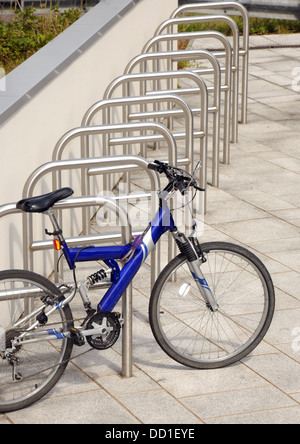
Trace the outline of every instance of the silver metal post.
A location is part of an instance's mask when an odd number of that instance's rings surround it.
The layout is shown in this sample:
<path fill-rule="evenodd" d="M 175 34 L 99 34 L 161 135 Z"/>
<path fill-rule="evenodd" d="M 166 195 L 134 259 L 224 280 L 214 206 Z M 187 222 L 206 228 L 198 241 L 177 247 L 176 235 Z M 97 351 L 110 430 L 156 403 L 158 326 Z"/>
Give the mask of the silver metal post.
<path fill-rule="evenodd" d="M 213 186 L 219 186 L 219 159 L 220 137 L 220 105 L 221 83 L 221 72 L 220 65 L 216 57 L 209 52 L 204 50 L 195 50 L 191 51 L 176 51 L 152 53 L 142 54 L 134 58 L 126 67 L 125 72 L 127 74 L 133 73 L 133 70 L 137 67 L 141 68 L 141 64 L 146 61 L 163 59 L 170 60 L 208 60 L 211 64 L 213 68 L 214 78 L 214 109 L 215 109 L 213 125 L 213 175 L 212 182 Z M 203 151 L 201 154 L 202 168 L 200 177 L 201 187 L 205 188 L 207 183 L 207 152 Z"/>
<path fill-rule="evenodd" d="M 142 51 L 144 53 L 154 52 L 158 50 L 159 43 L 166 41 L 168 43 L 173 41 L 201 39 L 213 38 L 221 42 L 225 50 L 225 68 L 221 68 L 221 72 L 225 71 L 225 84 L 221 86 L 221 91 L 224 92 L 224 126 L 223 149 L 223 164 L 229 164 L 230 154 L 230 132 L 231 110 L 232 73 L 232 48 L 227 38 L 221 33 L 213 31 L 208 31 L 206 32 L 191 32 L 171 34 L 165 34 L 159 35 L 151 39 L 144 47 Z M 236 101 L 232 101 L 232 114 L 238 116 L 238 109 L 234 110 L 237 105 Z M 235 86 L 234 97 L 238 97 L 238 85 L 236 82 Z M 208 70 L 197 69 L 192 71 L 200 75 L 204 70 L 204 72 Z M 213 53 L 217 58 L 223 56 L 223 53 Z M 212 87 L 207 87 L 208 91 L 214 90 Z M 181 94 L 179 90 L 177 94 Z"/>
<path fill-rule="evenodd" d="M 120 86 L 123 92 L 126 91 L 133 94 L 131 86 L 136 82 L 139 82 L 140 87 L 144 92 L 144 94 L 154 96 L 158 94 L 165 95 L 167 92 L 181 96 L 185 93 L 185 89 L 178 89 L 170 91 L 150 91 L 147 87 L 147 82 L 149 81 L 153 82 L 157 80 L 171 80 L 188 79 L 194 82 L 196 87 L 195 90 L 200 96 L 199 103 L 200 107 L 196 109 L 192 109 L 193 114 L 201 112 L 200 126 L 199 131 L 194 131 L 193 139 L 200 138 L 200 151 L 207 150 L 208 122 L 208 112 L 216 112 L 208 108 L 208 91 L 205 83 L 197 74 L 190 71 L 173 71 L 169 72 L 149 73 L 133 74 L 129 74 L 121 76 L 114 80 L 107 88 L 104 94 L 104 99 L 111 99 Z M 183 110 L 175 110 L 177 111 L 164 112 L 164 115 L 175 117 L 183 115 Z"/>
<path fill-rule="evenodd" d="M 155 34 L 156 36 L 164 33 L 170 33 L 174 32 L 173 27 L 182 24 L 191 24 L 195 23 L 216 22 L 223 22 L 227 23 L 230 27 L 233 33 L 233 68 L 232 66 L 233 76 L 232 80 L 233 86 L 233 96 L 232 98 L 234 102 L 232 117 L 232 142 L 235 143 L 238 141 L 238 94 L 235 92 L 238 91 L 239 79 L 239 29 L 237 25 L 234 20 L 229 17 L 225 15 L 220 15 L 212 16 L 206 15 L 208 16 L 187 17 L 172 19 L 167 20 L 160 25 L 157 30 Z"/>
<path fill-rule="evenodd" d="M 165 126 L 157 123 L 146 122 L 144 123 L 127 123 L 116 125 L 104 125 L 84 127 L 80 127 L 69 131 L 61 137 L 57 143 L 52 156 L 53 160 L 57 160 L 61 159 L 64 151 L 70 142 L 75 138 L 80 137 L 82 141 L 86 142 L 86 137 L 98 135 L 109 135 L 116 132 L 141 131 L 148 130 L 158 134 L 166 141 L 168 147 L 169 161 L 177 165 L 177 146 L 174 137 Z M 61 180 L 60 171 L 54 171 L 53 178 L 53 187 L 59 187 Z M 140 137 L 130 141 L 128 137 L 116 141 L 116 144 L 122 144 L 138 142 L 144 140 Z M 87 194 L 88 184 L 88 180 L 83 177 L 81 184 L 82 188 L 81 193 L 83 196 Z M 87 213 L 83 211 L 83 225 L 84 231 L 86 234 L 88 224 L 87 217 Z M 82 151 L 81 155 L 86 156 L 86 153 Z M 83 168 L 82 172 L 87 173 Z M 151 140 L 151 136 L 149 136 L 148 140 Z"/>
<path fill-rule="evenodd" d="M 175 10 L 171 16 L 171 18 L 175 18 L 189 12 L 201 12 L 210 11 L 213 9 L 222 10 L 227 12 L 229 9 L 237 11 L 238 15 L 241 15 L 243 20 L 243 43 L 239 49 L 239 53 L 242 58 L 242 98 L 241 121 L 243 124 L 247 124 L 248 104 L 248 89 L 249 67 L 249 35 L 250 31 L 249 18 L 249 14 L 245 6 L 237 1 L 223 1 L 221 2 L 195 3 L 181 6 Z M 234 13 L 230 13 L 230 15 L 235 15 Z"/>
<path fill-rule="evenodd" d="M 194 162 L 193 157 L 194 153 L 193 144 L 193 115 L 190 107 L 181 97 L 169 94 L 162 95 L 155 95 L 139 97 L 116 98 L 103 100 L 93 105 L 86 113 L 82 121 L 82 126 L 89 126 L 93 117 L 99 112 L 108 109 L 119 106 L 129 107 L 136 104 L 140 105 L 142 104 L 166 102 L 175 104 L 180 107 L 184 115 L 186 128 L 184 136 L 186 141 L 185 157 L 181 160 L 188 165 L 188 169 L 192 172 Z M 142 120 L 155 118 L 160 113 L 154 112 L 148 113 L 137 113 L 128 115 L 128 120 Z M 87 157 L 88 154 L 84 146 L 82 149 L 82 157 Z M 180 163 L 181 159 L 177 157 L 177 163 Z M 174 139 L 178 138 L 174 132 L 173 134 Z M 167 161 L 171 162 L 170 157 Z M 127 138 L 125 139 L 129 140 L 131 139 Z M 135 140 L 139 140 L 136 137 Z"/>

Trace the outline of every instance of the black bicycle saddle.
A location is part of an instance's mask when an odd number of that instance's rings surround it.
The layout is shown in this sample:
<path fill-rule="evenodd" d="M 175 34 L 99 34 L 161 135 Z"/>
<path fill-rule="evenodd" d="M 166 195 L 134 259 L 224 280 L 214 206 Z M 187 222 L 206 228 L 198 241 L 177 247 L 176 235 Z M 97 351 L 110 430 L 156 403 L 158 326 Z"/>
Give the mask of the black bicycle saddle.
<path fill-rule="evenodd" d="M 75 192 L 70 188 L 63 188 L 56 191 L 36 197 L 24 199 L 18 202 L 16 206 L 21 211 L 29 213 L 42 213 L 46 211 L 59 201 L 71 196 Z"/>

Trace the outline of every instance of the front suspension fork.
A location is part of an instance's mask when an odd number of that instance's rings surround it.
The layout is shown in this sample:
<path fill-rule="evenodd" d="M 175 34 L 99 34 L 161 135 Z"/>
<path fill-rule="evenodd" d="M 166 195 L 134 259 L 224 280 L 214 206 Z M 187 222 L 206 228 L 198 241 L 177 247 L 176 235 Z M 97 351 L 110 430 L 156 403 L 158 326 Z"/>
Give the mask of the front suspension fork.
<path fill-rule="evenodd" d="M 196 238 L 188 238 L 182 233 L 176 232 L 172 234 L 181 253 L 185 254 L 187 261 L 188 266 L 197 285 L 201 294 L 205 301 L 208 308 L 213 312 L 218 311 L 219 307 L 217 303 L 213 293 L 210 288 L 207 281 L 202 273 L 201 266 L 205 259 L 199 243 Z"/>

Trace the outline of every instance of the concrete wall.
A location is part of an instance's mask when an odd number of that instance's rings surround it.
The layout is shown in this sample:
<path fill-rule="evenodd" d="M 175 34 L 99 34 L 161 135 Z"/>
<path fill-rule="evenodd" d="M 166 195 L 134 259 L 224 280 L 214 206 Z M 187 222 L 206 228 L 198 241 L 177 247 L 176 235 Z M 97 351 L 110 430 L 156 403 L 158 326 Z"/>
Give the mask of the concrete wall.
<path fill-rule="evenodd" d="M 168 18 L 177 6 L 178 0 L 103 0 L 98 5 L 62 34 L 8 75 L 5 79 L 6 91 L 0 91 L 0 155 L 1 163 L 0 186 L 0 203 L 16 202 L 21 198 L 24 184 L 29 175 L 42 164 L 50 161 L 55 144 L 62 135 L 69 130 L 80 125 L 83 115 L 90 105 L 102 98 L 104 91 L 110 82 L 123 73 L 126 66 L 131 59 L 141 52 L 143 46 L 153 35 L 160 23 Z M 0 269 L 22 267 L 22 241 L 21 218 L 17 215 L 0 220 L 0 237 L 2 252 L 0 259 Z M 44 184 L 38 192 L 46 192 L 48 186 Z M 42 266 L 37 271 L 46 273 L 47 266 Z M 42 226 L 38 230 L 42 235 Z M 77 151 L 74 146 L 74 157 Z"/>

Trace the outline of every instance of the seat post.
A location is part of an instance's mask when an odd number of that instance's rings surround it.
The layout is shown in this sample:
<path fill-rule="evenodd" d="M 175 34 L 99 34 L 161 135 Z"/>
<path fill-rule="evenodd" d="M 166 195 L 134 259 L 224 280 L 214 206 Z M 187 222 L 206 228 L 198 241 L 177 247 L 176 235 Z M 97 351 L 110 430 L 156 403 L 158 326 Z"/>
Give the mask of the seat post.
<path fill-rule="evenodd" d="M 65 241 L 62 231 L 59 225 L 53 210 L 54 209 L 50 208 L 44 213 L 49 216 L 50 219 L 54 229 L 54 233 L 50 233 L 46 231 L 46 233 L 50 235 L 57 236 L 59 241 L 62 243 L 66 242 Z"/>
<path fill-rule="evenodd" d="M 48 210 L 43 213 L 47 215 L 48 215 L 50 219 L 54 229 L 54 233 L 49 233 L 46 229 L 46 234 L 50 235 L 55 236 L 57 237 L 61 245 L 61 248 L 69 266 L 70 270 L 72 270 L 76 267 L 74 261 L 72 260 L 68 246 L 64 238 L 62 230 L 59 225 L 55 215 L 52 208 L 49 208 Z"/>

